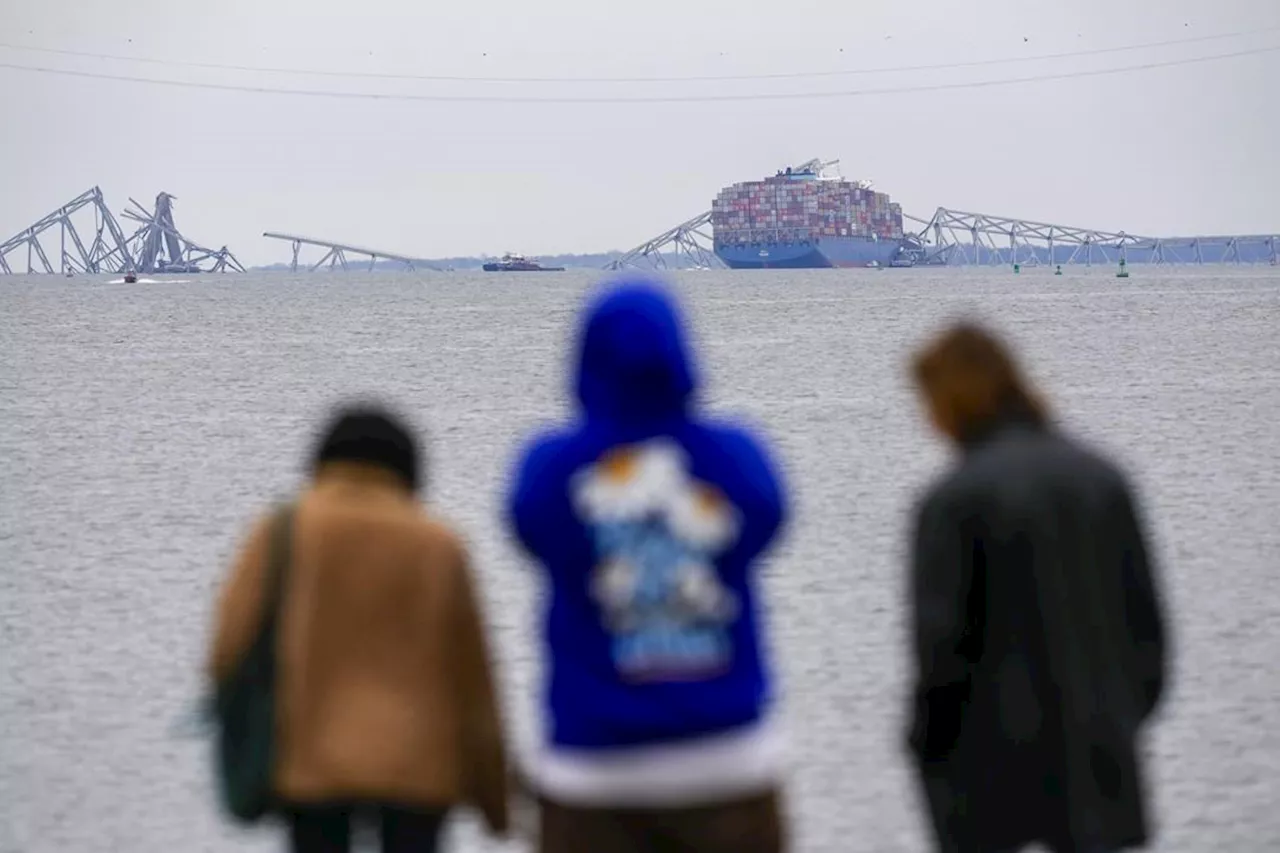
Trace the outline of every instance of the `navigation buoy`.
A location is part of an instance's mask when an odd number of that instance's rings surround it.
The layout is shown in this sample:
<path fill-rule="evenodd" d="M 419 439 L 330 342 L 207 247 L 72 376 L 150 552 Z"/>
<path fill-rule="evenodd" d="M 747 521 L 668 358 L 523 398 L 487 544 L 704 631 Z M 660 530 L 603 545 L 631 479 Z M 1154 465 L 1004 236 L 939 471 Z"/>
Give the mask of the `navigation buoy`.
<path fill-rule="evenodd" d="M 1121 258 L 1119 262 L 1119 269 L 1116 275 L 1117 278 L 1128 278 L 1129 276 L 1125 259 Z"/>
<path fill-rule="evenodd" d="M 1057 265 L 1056 268 L 1054 275 L 1060 276 L 1063 274 L 1061 265 Z"/>
<path fill-rule="evenodd" d="M 1013 266 L 1013 270 L 1015 274 L 1021 273 L 1020 272 L 1020 264 L 1016 263 Z"/>

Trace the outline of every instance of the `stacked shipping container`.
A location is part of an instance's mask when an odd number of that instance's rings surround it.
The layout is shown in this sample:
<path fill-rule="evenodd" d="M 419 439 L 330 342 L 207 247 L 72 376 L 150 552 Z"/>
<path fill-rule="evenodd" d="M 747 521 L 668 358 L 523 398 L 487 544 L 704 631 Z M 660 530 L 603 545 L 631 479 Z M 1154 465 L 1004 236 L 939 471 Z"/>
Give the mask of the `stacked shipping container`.
<path fill-rule="evenodd" d="M 777 242 L 815 242 L 824 237 L 858 237 L 868 239 L 901 239 L 903 235 L 901 206 L 889 201 L 889 196 L 851 182 L 819 179 L 809 175 L 781 175 L 760 181 L 738 183 L 722 190 L 712 204 L 712 225 L 717 243 L 734 244 Z"/>

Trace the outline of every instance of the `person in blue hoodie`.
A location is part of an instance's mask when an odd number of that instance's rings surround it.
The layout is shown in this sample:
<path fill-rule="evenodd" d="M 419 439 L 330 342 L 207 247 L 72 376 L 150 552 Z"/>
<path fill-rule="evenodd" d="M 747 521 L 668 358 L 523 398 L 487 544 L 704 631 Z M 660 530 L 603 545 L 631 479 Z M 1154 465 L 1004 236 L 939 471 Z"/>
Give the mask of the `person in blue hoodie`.
<path fill-rule="evenodd" d="M 786 516 L 783 486 L 764 448 L 745 428 L 701 416 L 694 402 L 697 379 L 677 307 L 661 287 L 645 279 L 620 280 L 589 306 L 579 340 L 576 390 L 581 412 L 573 422 L 535 438 L 522 454 L 508 512 L 519 541 L 544 570 L 549 593 L 542 636 L 548 651 L 545 742 L 526 774 L 540 804 L 540 851 L 554 853 L 698 850 L 704 853 L 777 853 L 785 848 L 780 799 L 783 747 L 774 709 L 757 573 L 758 560 L 777 535 Z"/>

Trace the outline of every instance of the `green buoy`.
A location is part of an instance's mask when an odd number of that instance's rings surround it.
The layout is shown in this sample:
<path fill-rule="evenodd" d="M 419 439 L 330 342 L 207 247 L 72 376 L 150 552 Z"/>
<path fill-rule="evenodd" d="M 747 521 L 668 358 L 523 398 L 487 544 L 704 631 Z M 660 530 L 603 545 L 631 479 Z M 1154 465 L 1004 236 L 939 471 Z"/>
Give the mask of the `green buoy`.
<path fill-rule="evenodd" d="M 1117 278 L 1128 278 L 1129 276 L 1125 259 L 1121 258 L 1119 262 L 1119 269 L 1116 275 Z"/>
<path fill-rule="evenodd" d="M 1016 263 L 1013 266 L 1013 270 L 1015 274 L 1021 273 L 1020 272 L 1020 264 Z"/>
<path fill-rule="evenodd" d="M 1054 275 L 1060 276 L 1063 274 L 1062 271 L 1061 265 L 1057 265 Z"/>

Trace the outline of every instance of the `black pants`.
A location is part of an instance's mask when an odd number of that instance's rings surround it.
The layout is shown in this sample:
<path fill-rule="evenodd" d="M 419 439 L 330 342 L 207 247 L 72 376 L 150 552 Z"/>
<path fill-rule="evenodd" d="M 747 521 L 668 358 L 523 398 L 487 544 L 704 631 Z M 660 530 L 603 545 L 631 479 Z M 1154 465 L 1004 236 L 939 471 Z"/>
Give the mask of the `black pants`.
<path fill-rule="evenodd" d="M 320 805 L 295 806 L 286 811 L 293 853 L 349 853 L 352 848 L 352 821 L 371 820 L 378 828 L 382 853 L 435 853 L 441 828 L 445 817 L 445 811 L 423 808 L 410 808 L 383 804 L 377 805 L 324 804 Z"/>

